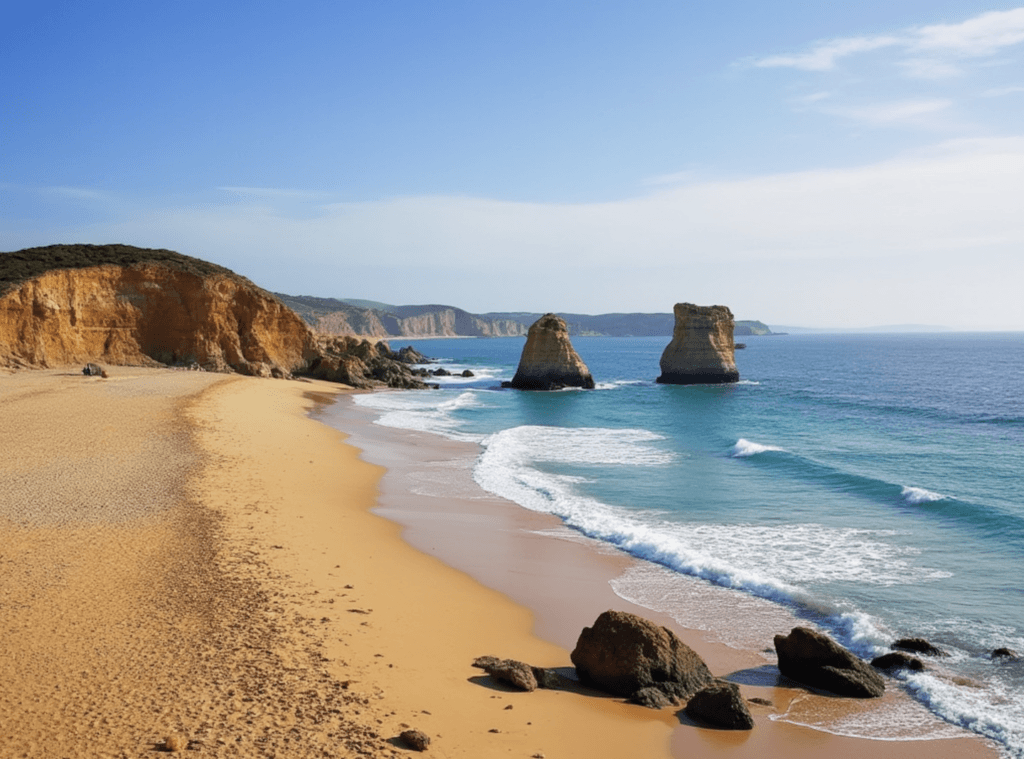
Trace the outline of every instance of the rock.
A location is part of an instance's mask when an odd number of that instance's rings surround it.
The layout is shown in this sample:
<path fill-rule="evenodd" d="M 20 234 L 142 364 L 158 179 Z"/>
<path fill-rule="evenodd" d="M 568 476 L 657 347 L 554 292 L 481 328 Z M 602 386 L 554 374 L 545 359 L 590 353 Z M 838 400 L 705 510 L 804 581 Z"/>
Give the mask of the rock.
<path fill-rule="evenodd" d="M 530 327 L 516 374 L 510 382 L 503 383 L 503 387 L 509 387 L 524 390 L 552 390 L 568 387 L 594 388 L 594 381 L 589 370 L 572 347 L 566 323 L 554 314 L 545 314 Z"/>
<path fill-rule="evenodd" d="M 623 612 L 608 611 L 601 614 L 592 627 L 584 628 L 571 655 L 571 659 L 582 683 L 628 699 L 641 689 L 653 687 L 661 691 L 671 700 L 684 700 L 705 686 L 710 685 L 714 679 L 703 660 L 671 631 L 635 615 Z"/>
<path fill-rule="evenodd" d="M 998 648 L 992 651 L 991 658 L 996 659 L 1008 659 L 1015 660 L 1020 658 L 1018 653 L 1008 648 L 1002 647 L 1004 648 Z"/>
<path fill-rule="evenodd" d="M 417 751 L 426 751 L 430 743 L 430 738 L 426 734 L 419 730 L 415 729 L 409 729 L 400 734 L 400 740 L 410 748 Z"/>
<path fill-rule="evenodd" d="M 892 652 L 872 659 L 871 665 L 876 668 L 886 670 L 900 670 L 923 671 L 925 668 L 923 662 L 919 659 L 902 652 Z"/>
<path fill-rule="evenodd" d="M 466 369 L 461 372 L 461 376 L 465 378 L 471 378 L 475 376 L 473 372 L 470 370 Z"/>
<path fill-rule="evenodd" d="M 740 694 L 739 688 L 736 684 L 723 681 L 719 681 L 702 689 L 692 696 L 685 707 L 685 712 L 691 719 L 719 729 L 740 730 L 748 730 L 754 728 L 754 721 L 746 704 Z"/>
<path fill-rule="evenodd" d="M 917 653 L 930 656 L 945 657 L 949 655 L 923 638 L 904 638 L 896 641 L 892 644 L 891 648 Z"/>
<path fill-rule="evenodd" d="M 537 667 L 531 667 L 532 671 L 537 683 L 537 687 L 543 689 L 559 689 L 563 687 L 565 678 L 553 669 L 549 669 Z"/>
<path fill-rule="evenodd" d="M 795 627 L 788 636 L 776 635 L 774 641 L 780 672 L 787 677 L 808 685 L 830 691 L 839 695 L 861 698 L 881 697 L 885 687 L 883 678 L 867 664 L 825 635 L 803 627 Z"/>
<path fill-rule="evenodd" d="M 674 700 L 670 698 L 662 691 L 654 687 L 646 687 L 638 690 L 631 695 L 627 700 L 631 703 L 655 709 L 659 709 L 674 705 Z"/>
<path fill-rule="evenodd" d="M 706 384 L 735 382 L 739 380 L 739 374 L 735 364 L 733 331 L 734 319 L 730 309 L 724 306 L 702 307 L 686 303 L 679 303 L 674 306 L 675 324 L 672 339 L 660 358 L 661 373 L 656 382 L 667 384 Z"/>
<path fill-rule="evenodd" d="M 178 752 L 185 751 L 188 745 L 188 740 L 185 736 L 178 734 L 170 734 L 164 740 L 164 750 L 168 752 Z"/>
<path fill-rule="evenodd" d="M 303 373 L 314 378 L 347 384 L 357 388 L 366 389 L 383 386 L 406 389 L 424 389 L 428 386 L 420 379 L 410 365 L 399 360 L 385 341 L 373 342 L 367 339 L 349 336 L 321 336 L 316 337 L 317 355 Z"/>
<path fill-rule="evenodd" d="M 395 359 L 403 363 L 412 364 L 422 364 L 429 363 L 430 359 L 416 350 L 411 346 L 406 346 L 398 350 Z"/>
<path fill-rule="evenodd" d="M 495 679 L 522 690 L 530 692 L 540 687 L 539 679 L 535 673 L 544 671 L 539 668 L 535 668 L 523 662 L 509 659 L 502 659 L 492 656 L 481 656 L 474 660 L 473 666 L 484 670 Z"/>
<path fill-rule="evenodd" d="M 86 376 L 101 376 L 105 373 L 102 367 L 94 363 L 87 363 L 82 370 L 82 374 Z"/>
<path fill-rule="evenodd" d="M 443 368 L 438 368 L 430 372 L 433 376 L 451 376 L 451 372 Z"/>

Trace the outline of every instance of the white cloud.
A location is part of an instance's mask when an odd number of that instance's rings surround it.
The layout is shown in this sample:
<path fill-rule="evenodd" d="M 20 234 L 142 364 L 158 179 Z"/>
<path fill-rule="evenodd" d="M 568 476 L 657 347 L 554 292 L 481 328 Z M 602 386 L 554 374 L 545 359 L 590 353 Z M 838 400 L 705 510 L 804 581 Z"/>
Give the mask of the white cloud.
<path fill-rule="evenodd" d="M 898 123 L 915 122 L 922 117 L 945 110 L 952 105 L 952 101 L 944 99 L 924 99 L 879 103 L 861 106 L 824 109 L 826 113 L 842 116 L 874 125 L 889 125 Z"/>
<path fill-rule="evenodd" d="M 788 67 L 811 71 L 824 71 L 834 68 L 837 60 L 852 54 L 871 51 L 886 47 L 902 44 L 900 38 L 884 36 L 862 37 L 833 40 L 822 43 L 805 53 L 773 56 L 757 60 L 754 65 L 758 67 Z"/>
<path fill-rule="evenodd" d="M 49 238 L 110 241 L 173 249 L 226 265 L 269 289 L 341 297 L 367 297 L 393 302 L 449 302 L 472 310 L 545 309 L 590 311 L 664 310 L 677 300 L 729 304 L 735 312 L 779 323 L 842 325 L 919 322 L 965 326 L 1011 325 L 1024 330 L 1024 304 L 1017 291 L 1024 278 L 1024 223 L 1018 201 L 1024 194 L 1024 138 L 957 140 L 867 166 L 769 175 L 740 180 L 694 181 L 621 201 L 589 204 L 512 203 L 481 198 L 433 196 L 313 206 L 296 215 L 258 199 L 252 204 L 151 209 L 105 223 L 51 234 Z"/>
<path fill-rule="evenodd" d="M 1024 92 L 1024 86 L 1007 86 L 1005 87 L 991 88 L 981 93 L 981 96 L 989 98 L 994 97 L 999 97 Z"/>
<path fill-rule="evenodd" d="M 909 75 L 917 77 L 935 78 L 956 75 L 960 70 L 955 66 L 942 60 L 943 56 L 972 57 L 992 55 L 1007 47 L 1024 42 L 1024 7 L 1010 10 L 987 12 L 958 24 L 938 24 L 909 28 L 896 35 L 851 37 L 830 40 L 819 43 L 806 52 L 768 56 L 754 61 L 756 67 L 786 67 L 809 71 L 826 71 L 834 69 L 839 59 L 887 48 L 899 48 L 909 52 L 914 56 L 902 63 Z"/>
<path fill-rule="evenodd" d="M 922 27 L 911 32 L 910 37 L 915 48 L 923 50 L 951 51 L 963 56 L 981 56 L 994 54 L 1003 48 L 1024 42 L 1024 7 L 1005 11 L 988 12 L 958 24 L 939 24 Z"/>

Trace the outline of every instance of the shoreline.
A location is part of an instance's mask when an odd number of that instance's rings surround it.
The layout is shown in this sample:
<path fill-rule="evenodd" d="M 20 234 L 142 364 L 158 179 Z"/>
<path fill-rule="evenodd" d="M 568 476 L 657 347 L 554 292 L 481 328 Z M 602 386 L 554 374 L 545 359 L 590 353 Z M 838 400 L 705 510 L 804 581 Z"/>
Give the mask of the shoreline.
<path fill-rule="evenodd" d="M 714 674 L 740 684 L 743 697 L 768 699 L 774 706 L 749 704 L 757 726 L 746 736 L 696 727 L 683 716 L 676 721 L 671 743 L 673 757 L 692 756 L 699 745 L 725 757 L 752 757 L 774 752 L 783 743 L 787 756 L 818 756 L 820 751 L 841 752 L 870 749 L 874 757 L 996 757 L 998 751 L 985 739 L 943 722 L 890 682 L 884 699 L 863 701 L 812 694 L 794 682 L 780 683 L 774 654 L 724 643 L 715 630 L 688 629 L 668 614 L 634 603 L 612 589 L 617 580 L 634 571 L 661 571 L 677 582 L 690 584 L 691 601 L 731 592 L 653 565 L 565 527 L 555 516 L 530 511 L 484 491 L 472 479 L 471 461 L 480 453 L 478 444 L 452 440 L 439 435 L 376 425 L 377 412 L 357 406 L 351 397 L 338 397 L 335 407 L 317 411 L 323 422 L 347 429 L 350 443 L 364 450 L 363 458 L 385 468 L 377 513 L 403 525 L 402 538 L 411 545 L 434 556 L 530 609 L 534 615 L 534 634 L 565 649 L 567 661 L 580 630 L 608 608 L 634 613 L 668 627 L 705 659 Z M 864 714 L 898 716 L 935 724 L 936 738 L 886 738 L 844 735 L 814 723 L 830 722 L 836 725 Z M 776 630 L 785 633 L 802 622 L 769 601 L 751 598 L 752 609 L 741 609 L 727 624 L 752 613 L 765 613 L 792 624 Z M 444 494 L 445 506 L 440 507 L 430 468 L 440 466 L 457 495 Z M 770 636 L 763 644 L 771 650 Z"/>
<path fill-rule="evenodd" d="M 324 423 L 325 409 L 355 408 L 340 385 L 116 366 L 109 379 L 85 378 L 72 369 L 0 374 L 0 433 L 20 444 L 0 461 L 0 491 L 10 511 L 0 514 L 5 540 L 0 549 L 0 632 L 6 644 L 0 659 L 0 755 L 137 758 L 161 750 L 168 735 L 180 735 L 197 757 L 409 755 L 397 737 L 407 726 L 425 731 L 433 740 L 429 750 L 446 757 L 513 756 L 629 756 L 814 757 L 869 751 L 872 756 L 929 759 L 996 756 L 977 738 L 903 743 L 850 739 L 771 720 L 766 707 L 754 707 L 755 730 L 740 735 L 683 725 L 675 710 L 651 710 L 598 694 L 572 691 L 512 692 L 470 666 L 475 657 L 488 654 L 563 668 L 580 629 L 608 607 L 631 609 L 607 584 L 633 562 L 625 556 L 549 535 L 554 520 L 506 503 L 496 511 L 487 494 L 466 487 L 441 515 L 435 507 L 420 513 L 417 526 L 403 526 L 424 483 L 401 483 L 402 457 L 408 450 L 444 466 L 461 466 L 465 451 L 442 437 L 384 429 L 364 417 L 339 430 Z M 757 661 L 643 609 L 642 616 L 670 625 L 707 660 L 715 674 L 757 673 Z M 745 695 L 771 691 L 778 709 L 819 697 L 772 685 L 740 683 Z M 437 557 L 455 546 L 471 567 Z M 361 450 L 354 444 L 374 433 L 380 441 Z M 389 458 L 390 469 L 365 461 L 377 455 Z"/>

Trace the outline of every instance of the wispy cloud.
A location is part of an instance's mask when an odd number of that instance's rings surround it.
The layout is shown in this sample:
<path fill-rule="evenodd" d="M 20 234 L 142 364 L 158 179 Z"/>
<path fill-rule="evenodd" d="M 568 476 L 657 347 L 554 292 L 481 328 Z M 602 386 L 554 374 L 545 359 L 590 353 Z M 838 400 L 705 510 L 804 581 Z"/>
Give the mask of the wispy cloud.
<path fill-rule="evenodd" d="M 887 125 L 919 121 L 921 117 L 937 113 L 946 109 L 952 105 L 952 101 L 945 99 L 930 99 L 926 100 L 911 100 L 895 102 L 878 103 L 861 106 L 822 109 L 826 112 L 874 125 Z"/>
<path fill-rule="evenodd" d="M 951 57 L 976 57 L 993 55 L 1005 48 L 1024 42 L 1024 7 L 1005 11 L 988 12 L 957 24 L 936 24 L 910 28 L 896 35 L 864 36 L 834 39 L 821 42 L 804 52 L 774 55 L 754 60 L 754 66 L 765 68 L 787 67 L 809 71 L 827 71 L 835 68 L 840 59 L 886 48 L 900 48 L 912 56 L 903 63 L 909 75 L 930 77 L 957 75 L 960 70 L 954 65 L 933 60 Z"/>
<path fill-rule="evenodd" d="M 1007 86 L 1003 87 L 991 88 L 982 92 L 981 96 L 986 98 L 999 97 L 1024 92 L 1024 86 Z"/>

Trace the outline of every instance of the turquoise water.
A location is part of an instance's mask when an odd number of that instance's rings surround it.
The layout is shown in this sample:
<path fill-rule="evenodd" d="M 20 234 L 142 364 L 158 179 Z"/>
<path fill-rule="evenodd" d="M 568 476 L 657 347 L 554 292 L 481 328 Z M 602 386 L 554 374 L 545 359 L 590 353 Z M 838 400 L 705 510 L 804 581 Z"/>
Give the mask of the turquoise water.
<path fill-rule="evenodd" d="M 1003 646 L 1024 653 L 1024 340 L 1022 334 L 778 336 L 749 338 L 737 357 L 741 383 L 715 386 L 664 386 L 653 383 L 667 338 L 575 338 L 574 345 L 598 383 L 597 390 L 527 393 L 499 388 L 514 373 L 524 339 L 417 341 L 416 348 L 454 370 L 471 369 L 476 378 L 441 378 L 442 390 L 377 393 L 358 397 L 356 402 L 381 414 L 378 423 L 478 442 L 483 447 L 473 477 L 483 488 L 533 510 L 555 514 L 573 529 L 663 566 L 662 574 L 625 583 L 616 591 L 645 605 L 671 612 L 672 578 L 687 576 L 780 605 L 805 623 L 816 624 L 865 657 L 885 652 L 896 637 L 924 636 L 952 654 L 926 673 L 904 675 L 900 685 L 942 719 L 999 741 L 1008 755 L 1024 758 L 1024 662 L 991 659 L 990 651 Z"/>

